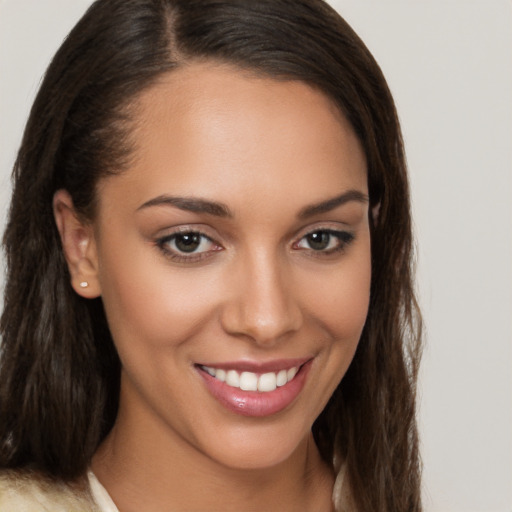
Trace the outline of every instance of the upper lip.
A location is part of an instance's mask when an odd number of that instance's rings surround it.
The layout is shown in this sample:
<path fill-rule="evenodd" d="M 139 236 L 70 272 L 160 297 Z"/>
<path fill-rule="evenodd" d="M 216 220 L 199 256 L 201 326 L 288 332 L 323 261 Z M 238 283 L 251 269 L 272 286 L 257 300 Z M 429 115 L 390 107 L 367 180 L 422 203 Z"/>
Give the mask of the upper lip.
<path fill-rule="evenodd" d="M 311 357 L 279 359 L 265 361 L 255 361 L 245 360 L 225 362 L 214 362 L 198 363 L 198 366 L 203 366 L 217 369 L 230 370 L 235 370 L 241 372 L 263 373 L 276 372 L 289 369 L 295 367 L 299 367 L 311 360 Z"/>

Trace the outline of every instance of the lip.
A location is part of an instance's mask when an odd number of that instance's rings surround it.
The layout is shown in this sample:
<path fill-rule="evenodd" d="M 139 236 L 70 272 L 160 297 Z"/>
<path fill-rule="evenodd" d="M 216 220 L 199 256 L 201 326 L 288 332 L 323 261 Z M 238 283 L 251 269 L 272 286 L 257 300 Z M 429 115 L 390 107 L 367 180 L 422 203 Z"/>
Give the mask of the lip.
<path fill-rule="evenodd" d="M 284 359 L 265 361 L 253 361 L 245 360 L 229 362 L 221 362 L 217 363 L 211 362 L 204 362 L 196 364 L 199 366 L 213 367 L 217 369 L 234 370 L 241 372 L 245 371 L 262 374 L 269 372 L 277 372 L 284 369 L 288 370 L 293 367 L 298 367 L 302 366 L 312 358 L 310 357 L 302 358 Z"/>
<path fill-rule="evenodd" d="M 203 365 L 228 370 L 233 369 L 240 372 L 247 371 L 260 374 L 270 372 L 276 372 L 283 369 L 288 369 L 295 366 L 300 367 L 295 377 L 285 385 L 269 392 L 247 391 L 232 387 L 210 375 L 202 369 L 200 365 L 196 365 L 196 370 L 205 383 L 208 390 L 224 407 L 230 411 L 243 416 L 262 417 L 273 415 L 287 408 L 297 397 L 303 389 L 313 358 L 299 359 L 278 360 L 266 362 L 256 362 L 244 361 Z"/>

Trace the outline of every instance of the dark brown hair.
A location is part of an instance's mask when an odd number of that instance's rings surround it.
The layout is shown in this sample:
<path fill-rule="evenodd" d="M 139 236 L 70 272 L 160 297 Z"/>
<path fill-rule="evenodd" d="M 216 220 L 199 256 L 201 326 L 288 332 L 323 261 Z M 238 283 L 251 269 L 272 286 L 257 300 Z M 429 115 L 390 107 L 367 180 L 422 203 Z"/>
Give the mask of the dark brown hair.
<path fill-rule="evenodd" d="M 382 73 L 369 51 L 345 21 L 322 0 L 97 0 L 77 24 L 52 61 L 33 106 L 13 173 L 14 190 L 4 244 L 7 260 L 7 279 L 1 324 L 0 397 L 0 467 L 36 469 L 56 478 L 71 480 L 84 474 L 97 447 L 112 427 L 117 412 L 120 366 L 100 300 L 85 300 L 73 292 L 52 213 L 52 196 L 60 187 L 68 190 L 80 215 L 93 219 L 97 181 L 106 175 L 122 172 L 130 158 L 130 104 L 162 74 L 196 60 L 223 61 L 280 80 L 298 80 L 310 84 L 331 98 L 349 120 L 364 148 L 368 165 L 368 181 L 371 207 L 381 204 L 378 220 L 372 224 L 372 285 L 368 317 L 356 355 L 345 377 L 312 429 L 325 461 L 345 460 L 354 497 L 360 511 L 420 511 L 420 470 L 415 413 L 415 389 L 420 353 L 420 324 L 411 278 L 412 241 L 408 185 L 402 139 L 394 104 Z"/>

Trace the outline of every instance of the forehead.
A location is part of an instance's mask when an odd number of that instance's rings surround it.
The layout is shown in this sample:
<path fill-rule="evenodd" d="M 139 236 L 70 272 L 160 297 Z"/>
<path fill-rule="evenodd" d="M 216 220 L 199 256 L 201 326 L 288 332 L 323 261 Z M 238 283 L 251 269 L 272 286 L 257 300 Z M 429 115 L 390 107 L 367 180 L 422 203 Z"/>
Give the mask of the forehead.
<path fill-rule="evenodd" d="M 330 99 L 316 89 L 297 81 L 278 81 L 271 78 L 258 76 L 231 66 L 208 63 L 195 63 L 163 76 L 139 97 L 133 108 L 133 158 L 128 169 L 118 177 L 106 179 L 114 181 L 120 179 L 133 186 L 133 192 L 140 203 L 164 193 L 187 195 L 215 196 L 217 200 L 229 203 L 240 196 L 249 201 L 262 193 L 280 200 L 291 192 L 306 203 L 353 187 L 366 191 L 366 162 L 361 146 L 350 125 Z"/>

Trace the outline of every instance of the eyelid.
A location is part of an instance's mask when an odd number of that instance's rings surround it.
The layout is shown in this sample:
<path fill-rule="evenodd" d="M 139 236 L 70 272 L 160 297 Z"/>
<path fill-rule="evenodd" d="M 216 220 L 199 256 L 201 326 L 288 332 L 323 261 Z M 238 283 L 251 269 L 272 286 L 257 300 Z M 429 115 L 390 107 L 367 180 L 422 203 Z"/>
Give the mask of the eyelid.
<path fill-rule="evenodd" d="M 181 234 L 185 234 L 189 233 L 194 234 L 199 234 L 220 245 L 217 241 L 219 237 L 218 233 L 212 229 L 208 225 L 200 224 L 181 224 L 176 226 L 171 226 L 158 230 L 151 238 L 157 241 Z"/>
<path fill-rule="evenodd" d="M 312 225 L 311 224 L 306 227 L 302 228 L 296 232 L 294 239 L 297 241 L 311 234 L 319 231 L 323 231 L 335 233 L 349 233 L 354 234 L 354 229 L 347 224 L 339 222 L 328 222 L 318 222 Z"/>
<path fill-rule="evenodd" d="M 298 251 L 302 251 L 311 256 L 316 257 L 326 257 L 338 253 L 343 253 L 347 248 L 356 238 L 354 231 L 349 229 L 343 229 L 339 224 L 335 227 L 325 224 L 320 224 L 316 226 L 310 227 L 304 231 L 296 238 L 292 245 L 292 248 Z M 308 236 L 320 232 L 327 233 L 335 237 L 339 240 L 339 245 L 334 248 L 323 250 L 316 250 L 312 248 L 302 248 L 297 246 Z"/>
<path fill-rule="evenodd" d="M 210 257 L 215 253 L 224 249 L 223 246 L 201 228 L 194 226 L 177 226 L 177 227 L 163 235 L 156 237 L 155 244 L 162 253 L 168 258 L 175 262 L 192 263 L 202 261 Z M 204 238 L 211 242 L 215 247 L 212 249 L 200 252 L 192 252 L 188 253 L 175 251 L 171 249 L 168 244 L 172 239 L 181 234 L 194 234 Z"/>

